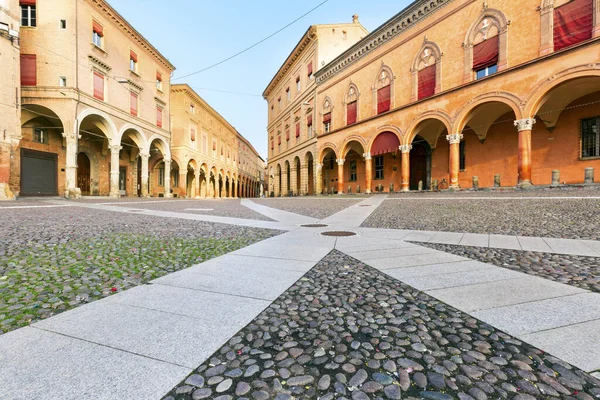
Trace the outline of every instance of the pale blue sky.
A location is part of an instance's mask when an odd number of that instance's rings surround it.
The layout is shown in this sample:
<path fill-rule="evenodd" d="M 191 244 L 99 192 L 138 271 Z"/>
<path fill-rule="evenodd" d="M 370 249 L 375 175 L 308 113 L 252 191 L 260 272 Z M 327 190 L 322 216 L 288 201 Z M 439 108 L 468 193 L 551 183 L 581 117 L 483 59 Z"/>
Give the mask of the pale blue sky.
<path fill-rule="evenodd" d="M 256 0 L 232 0 L 224 1 L 202 0 L 109 0 L 110 4 L 120 13 L 166 57 L 177 67 L 173 78 L 194 72 L 222 60 L 255 43 L 286 25 L 322 2 L 324 0 Z M 190 84 L 203 98 L 249 140 L 266 161 L 267 151 L 267 104 L 261 95 L 266 86 L 310 25 L 331 23 L 350 22 L 353 14 L 358 14 L 363 25 L 370 31 L 382 24 L 409 4 L 411 0 L 380 0 L 376 2 L 361 0 L 330 0 L 319 8 L 274 37 L 236 58 L 200 74 L 173 82 Z M 248 96 L 210 91 L 201 88 L 214 89 L 251 94 L 256 96 Z"/>

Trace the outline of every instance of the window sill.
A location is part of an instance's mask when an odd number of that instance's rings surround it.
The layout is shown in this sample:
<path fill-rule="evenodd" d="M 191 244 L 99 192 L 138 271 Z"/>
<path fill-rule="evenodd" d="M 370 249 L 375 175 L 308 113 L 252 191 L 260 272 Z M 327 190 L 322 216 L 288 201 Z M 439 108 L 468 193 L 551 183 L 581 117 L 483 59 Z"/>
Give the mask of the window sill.
<path fill-rule="evenodd" d="M 91 44 L 92 48 L 98 50 L 106 55 L 107 55 L 107 52 L 101 47 L 92 42 Z"/>
<path fill-rule="evenodd" d="M 139 78 L 142 77 L 135 71 L 130 69 L 129 72 Z"/>
<path fill-rule="evenodd" d="M 580 157 L 579 160 L 582 161 L 596 160 L 600 160 L 600 156 L 593 156 L 591 157 Z"/>

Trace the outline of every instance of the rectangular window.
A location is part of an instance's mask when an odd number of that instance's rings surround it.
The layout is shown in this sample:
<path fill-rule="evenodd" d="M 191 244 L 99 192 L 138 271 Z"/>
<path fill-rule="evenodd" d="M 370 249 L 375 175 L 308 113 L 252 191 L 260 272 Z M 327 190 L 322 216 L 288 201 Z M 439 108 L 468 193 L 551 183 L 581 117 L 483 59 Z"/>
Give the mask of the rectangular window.
<path fill-rule="evenodd" d="M 36 0 L 20 0 L 21 14 L 21 26 L 28 27 L 36 27 L 37 25 Z"/>
<path fill-rule="evenodd" d="M 326 133 L 330 132 L 331 128 L 331 113 L 328 113 L 323 116 L 323 118 L 324 132 Z"/>
<path fill-rule="evenodd" d="M 495 35 L 494 37 L 488 38 L 474 46 L 473 47 L 473 70 L 477 72 L 477 76 L 480 77 L 479 71 L 495 66 L 495 73 L 497 70 L 497 66 L 499 58 L 499 35 Z"/>
<path fill-rule="evenodd" d="M 160 167 L 159 169 L 158 167 L 158 186 L 164 186 L 165 171 L 164 167 Z"/>
<path fill-rule="evenodd" d="M 135 116 L 139 115 L 138 114 L 138 96 L 136 93 L 132 92 L 130 92 L 130 113 Z"/>
<path fill-rule="evenodd" d="M 384 177 L 384 157 L 382 156 L 378 156 L 376 157 L 375 158 L 375 179 L 383 179 Z"/>
<path fill-rule="evenodd" d="M 67 25 L 66 20 L 62 19 L 61 19 L 59 23 L 59 29 L 64 30 L 66 29 Z"/>
<path fill-rule="evenodd" d="M 581 136 L 582 134 L 581 143 L 582 143 L 581 158 L 600 157 L 600 132 L 599 128 L 600 124 L 600 117 L 584 119 L 581 122 Z"/>
<path fill-rule="evenodd" d="M 195 114 L 195 106 L 192 104 L 190 104 L 190 112 L 191 114 Z"/>
<path fill-rule="evenodd" d="M 351 161 L 350 164 L 350 177 L 349 181 L 352 182 L 356 182 L 357 180 L 357 162 L 355 161 Z"/>
<path fill-rule="evenodd" d="M 161 91 L 163 90 L 163 86 L 162 81 L 163 81 L 162 76 L 163 75 L 159 72 L 157 72 L 156 77 L 156 88 Z"/>
<path fill-rule="evenodd" d="M 132 51 L 130 51 L 130 66 L 129 64 L 130 71 L 138 73 L 137 72 L 138 57 L 136 53 Z"/>
<path fill-rule="evenodd" d="M 179 174 L 177 173 L 173 175 L 173 187 L 179 187 Z"/>
<path fill-rule="evenodd" d="M 462 139 L 459 146 L 459 169 L 463 172 L 466 168 L 466 159 L 465 150 L 466 142 Z"/>
<path fill-rule="evenodd" d="M 296 124 L 295 137 L 298 138 L 300 137 L 300 124 L 299 122 L 297 123 Z"/>
<path fill-rule="evenodd" d="M 161 128 L 163 127 L 163 108 L 159 106 L 157 106 L 157 126 Z"/>
<path fill-rule="evenodd" d="M 196 132 L 195 128 L 190 128 L 190 140 L 193 142 L 197 141 L 196 140 Z"/>
<path fill-rule="evenodd" d="M 300 77 L 298 77 L 297 76 L 296 81 L 297 92 L 300 92 L 301 88 Z"/>
<path fill-rule="evenodd" d="M 62 76 L 60 77 L 59 78 L 59 86 L 62 87 L 66 87 L 67 85 L 67 81 L 66 77 Z"/>
<path fill-rule="evenodd" d="M 289 86 L 286 90 L 286 96 L 288 103 L 291 99 L 291 92 Z"/>
<path fill-rule="evenodd" d="M 104 35 L 103 26 L 97 22 L 93 20 L 93 30 L 92 43 L 98 47 L 102 48 L 103 37 Z"/>
<path fill-rule="evenodd" d="M 39 143 L 47 144 L 48 142 L 47 134 L 46 133 L 43 129 L 39 128 L 35 128 L 34 130 L 33 141 Z"/>
<path fill-rule="evenodd" d="M 104 100 L 104 75 L 98 72 L 94 72 L 93 87 L 93 93 L 94 97 L 100 100 Z"/>
<path fill-rule="evenodd" d="M 348 104 L 347 105 L 347 125 L 351 125 L 355 123 L 356 123 L 357 117 L 357 103 L 358 102 L 354 101 Z"/>
<path fill-rule="evenodd" d="M 436 82 L 436 75 L 437 71 L 436 64 L 435 64 L 418 71 L 418 98 L 419 100 L 433 96 L 435 94 Z"/>
<path fill-rule="evenodd" d="M 553 39 L 555 52 L 592 38 L 592 34 L 594 22 L 594 1 L 588 0 L 572 0 L 561 6 L 554 8 L 553 27 L 554 25 Z"/>
<path fill-rule="evenodd" d="M 488 76 L 493 74 L 497 72 L 497 64 L 495 64 L 477 71 L 476 72 L 476 79 L 480 79 Z"/>
<path fill-rule="evenodd" d="M 35 54 L 20 54 L 21 68 L 21 86 L 37 86 L 37 58 Z"/>
<path fill-rule="evenodd" d="M 309 80 L 311 80 L 313 77 L 313 65 L 312 61 L 308 64 L 307 71 L 307 75 Z"/>
<path fill-rule="evenodd" d="M 280 111 L 282 107 L 281 98 L 278 98 L 278 108 Z"/>
<path fill-rule="evenodd" d="M 208 154 L 207 136 L 205 135 L 203 135 L 202 150 L 204 154 Z"/>

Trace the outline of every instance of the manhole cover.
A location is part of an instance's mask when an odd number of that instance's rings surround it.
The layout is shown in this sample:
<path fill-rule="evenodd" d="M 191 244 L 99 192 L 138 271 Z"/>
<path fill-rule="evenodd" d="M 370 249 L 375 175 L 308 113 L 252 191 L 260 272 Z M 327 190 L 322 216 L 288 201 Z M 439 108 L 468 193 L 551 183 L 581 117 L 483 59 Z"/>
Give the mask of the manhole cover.
<path fill-rule="evenodd" d="M 322 232 L 321 234 L 327 236 L 340 237 L 344 237 L 355 236 L 356 234 L 355 232 L 345 231 L 330 231 L 326 232 Z"/>
<path fill-rule="evenodd" d="M 301 227 L 312 228 L 321 228 L 329 226 L 325 224 L 304 224 L 306 225 L 301 225 Z"/>

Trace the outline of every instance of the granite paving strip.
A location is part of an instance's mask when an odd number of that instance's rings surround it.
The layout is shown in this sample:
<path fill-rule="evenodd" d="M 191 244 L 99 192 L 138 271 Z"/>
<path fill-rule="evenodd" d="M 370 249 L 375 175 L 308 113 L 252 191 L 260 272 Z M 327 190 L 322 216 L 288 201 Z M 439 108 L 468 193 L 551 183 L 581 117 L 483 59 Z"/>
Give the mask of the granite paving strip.
<path fill-rule="evenodd" d="M 287 224 L 294 224 L 298 225 L 305 224 L 312 224 L 317 222 L 317 219 L 294 213 L 287 211 L 285 211 L 259 204 L 247 199 L 241 199 L 241 205 L 261 214 L 266 216 L 276 221 L 284 222 Z"/>
<path fill-rule="evenodd" d="M 382 204 L 387 197 L 387 195 L 374 195 L 371 197 L 367 198 L 352 206 L 340 211 L 333 215 L 318 221 L 321 223 L 333 225 L 340 229 L 345 229 L 351 227 L 358 227 Z"/>
<path fill-rule="evenodd" d="M 323 197 L 293 197 L 256 199 L 252 199 L 253 202 L 262 205 L 299 214 L 318 219 L 322 219 L 330 216 L 346 208 L 356 204 L 365 198 L 351 196 L 337 198 Z"/>

